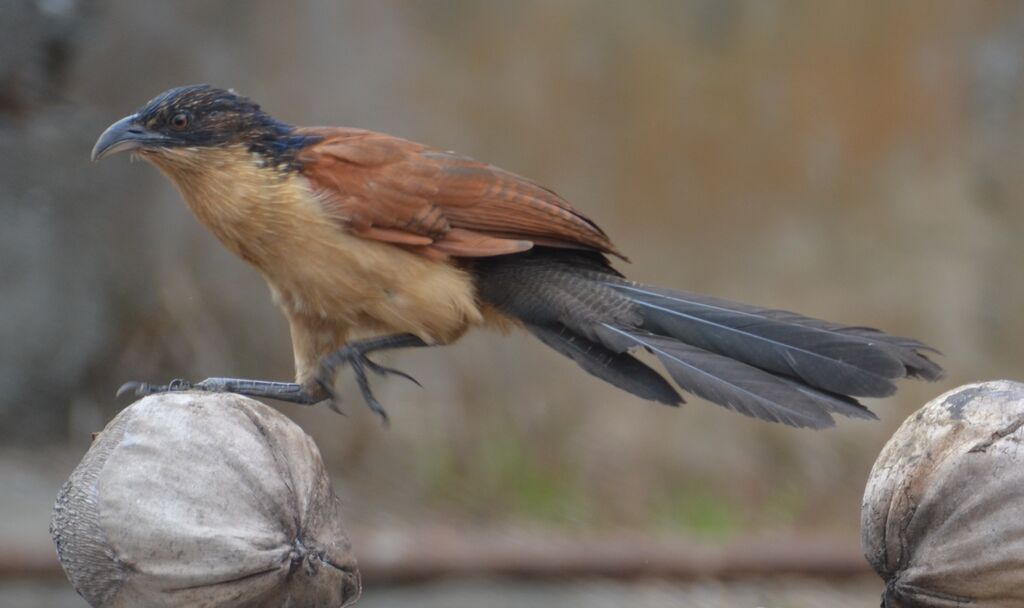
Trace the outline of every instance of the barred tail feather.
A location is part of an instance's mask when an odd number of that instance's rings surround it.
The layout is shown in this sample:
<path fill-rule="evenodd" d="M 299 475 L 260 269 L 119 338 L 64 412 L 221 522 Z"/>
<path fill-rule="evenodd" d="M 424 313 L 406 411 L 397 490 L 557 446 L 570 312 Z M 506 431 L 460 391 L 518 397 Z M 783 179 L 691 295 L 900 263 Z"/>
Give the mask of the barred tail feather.
<path fill-rule="evenodd" d="M 526 329 L 548 346 L 573 360 L 589 373 L 621 389 L 644 399 L 678 407 L 683 401 L 676 390 L 661 376 L 654 370 L 623 350 L 614 351 L 574 333 L 563 326 L 559 327 L 526 323 Z"/>

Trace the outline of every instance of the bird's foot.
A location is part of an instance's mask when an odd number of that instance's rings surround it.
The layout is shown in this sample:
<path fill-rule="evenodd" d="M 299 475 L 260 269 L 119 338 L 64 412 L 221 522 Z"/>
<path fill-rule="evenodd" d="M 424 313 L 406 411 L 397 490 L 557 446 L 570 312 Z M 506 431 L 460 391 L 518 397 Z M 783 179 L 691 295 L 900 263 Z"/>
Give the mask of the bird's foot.
<path fill-rule="evenodd" d="M 120 386 L 116 393 L 116 397 L 120 397 L 126 394 L 133 394 L 140 397 L 154 394 L 172 392 L 178 392 L 192 390 L 193 386 L 191 382 L 181 379 L 175 379 L 164 385 L 159 385 L 136 381 L 130 381 L 125 383 Z"/>
<path fill-rule="evenodd" d="M 422 341 L 414 338 L 417 343 L 404 336 L 391 336 L 350 343 L 321 360 L 316 380 L 330 397 L 330 408 L 340 413 L 337 403 L 338 399 L 334 390 L 334 381 L 338 368 L 347 363 L 352 369 L 364 401 L 371 411 L 379 416 L 386 426 L 389 421 L 387 413 L 374 394 L 368 381 L 367 370 L 381 376 L 395 375 L 404 378 L 422 387 L 421 383 L 410 375 L 400 370 L 378 364 L 367 357 L 367 353 L 376 350 L 401 346 L 411 346 L 422 345 Z"/>

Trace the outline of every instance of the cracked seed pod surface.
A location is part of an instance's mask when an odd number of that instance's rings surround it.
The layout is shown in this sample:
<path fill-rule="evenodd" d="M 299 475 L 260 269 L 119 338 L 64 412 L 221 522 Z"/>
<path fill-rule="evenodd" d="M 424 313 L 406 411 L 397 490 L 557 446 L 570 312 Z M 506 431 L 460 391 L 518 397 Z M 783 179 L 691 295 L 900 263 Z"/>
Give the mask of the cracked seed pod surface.
<path fill-rule="evenodd" d="M 60 491 L 50 527 L 62 566 L 76 590 L 93 606 L 112 607 L 145 606 L 247 607 L 252 606 L 339 607 L 356 599 L 360 588 L 356 563 L 341 522 L 341 510 L 318 451 L 311 438 L 285 416 L 260 402 L 229 394 L 175 393 L 147 397 L 126 408 L 108 424 Z"/>
<path fill-rule="evenodd" d="M 863 500 L 861 527 L 862 544 L 867 560 L 886 583 L 882 606 L 886 608 L 919 608 L 969 606 L 973 608 L 1024 608 L 1024 423 L 1024 384 L 1003 380 L 966 385 L 939 396 L 908 418 L 884 447 L 871 472 Z"/>

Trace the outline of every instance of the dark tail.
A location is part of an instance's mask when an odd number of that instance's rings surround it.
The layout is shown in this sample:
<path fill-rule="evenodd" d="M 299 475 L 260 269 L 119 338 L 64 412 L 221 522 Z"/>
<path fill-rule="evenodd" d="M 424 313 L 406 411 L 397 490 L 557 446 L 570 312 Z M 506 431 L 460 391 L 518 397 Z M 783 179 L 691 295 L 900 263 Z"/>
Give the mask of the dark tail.
<path fill-rule="evenodd" d="M 896 392 L 894 380 L 905 377 L 938 380 L 944 371 L 924 354 L 937 351 L 915 340 L 892 336 L 870 328 L 843 326 L 787 312 L 744 305 L 692 293 L 651 287 L 625 280 L 599 254 L 539 248 L 527 253 L 480 260 L 476 267 L 480 297 L 507 315 L 521 321 L 528 330 L 552 348 L 576 361 L 586 371 L 624 390 L 648 400 L 674 405 L 684 401 L 664 378 L 627 352 L 641 347 L 656 356 L 676 383 L 687 391 L 745 415 L 801 427 L 821 428 L 834 425 L 832 414 L 861 418 L 876 418 L 856 397 L 885 397 Z"/>

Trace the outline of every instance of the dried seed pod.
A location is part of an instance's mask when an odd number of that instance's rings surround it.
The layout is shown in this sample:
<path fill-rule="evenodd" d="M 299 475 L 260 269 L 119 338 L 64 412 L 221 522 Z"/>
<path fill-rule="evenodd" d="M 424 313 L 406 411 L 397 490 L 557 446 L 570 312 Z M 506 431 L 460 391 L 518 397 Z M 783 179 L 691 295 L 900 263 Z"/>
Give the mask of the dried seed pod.
<path fill-rule="evenodd" d="M 144 606 L 248 607 L 252 606 L 341 607 L 359 595 L 359 578 L 349 541 L 343 530 L 339 505 L 314 442 L 299 427 L 277 411 L 254 400 L 227 394 L 175 393 L 146 397 L 124 410 L 107 425 L 59 493 L 50 527 L 59 558 L 74 587 L 92 606 L 113 607 Z"/>
<path fill-rule="evenodd" d="M 886 583 L 882 606 L 892 608 L 949 607 L 969 605 L 973 608 L 1024 607 L 1024 448 L 1024 384 L 1007 381 L 996 381 L 962 386 L 933 400 L 905 421 L 881 452 L 871 472 L 863 500 L 861 530 L 864 555 Z"/>

